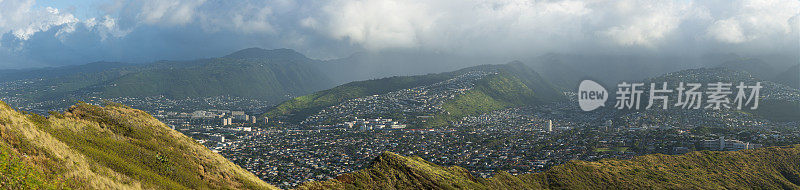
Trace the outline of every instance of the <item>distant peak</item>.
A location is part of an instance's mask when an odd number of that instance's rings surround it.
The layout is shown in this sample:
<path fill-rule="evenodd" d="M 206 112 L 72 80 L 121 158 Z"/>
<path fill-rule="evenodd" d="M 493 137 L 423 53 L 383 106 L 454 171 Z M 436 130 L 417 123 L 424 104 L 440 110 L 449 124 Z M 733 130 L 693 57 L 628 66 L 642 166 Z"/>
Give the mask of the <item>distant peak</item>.
<path fill-rule="evenodd" d="M 385 151 L 380 154 L 380 155 L 376 157 L 376 160 L 397 159 L 401 159 L 404 157 L 400 155 L 392 152 L 386 151 Z"/>
<path fill-rule="evenodd" d="M 524 63 L 518 60 L 514 60 L 508 63 L 509 65 L 518 64 L 524 64 Z"/>
<path fill-rule="evenodd" d="M 261 59 L 275 59 L 279 60 L 300 59 L 309 59 L 304 55 L 292 49 L 288 49 L 284 48 L 268 50 L 260 48 L 254 47 L 240 50 L 232 53 L 223 57 L 223 58 L 236 59 L 254 59 L 252 58 Z"/>
<path fill-rule="evenodd" d="M 387 167 L 385 166 L 392 167 L 400 167 L 404 168 L 409 167 L 414 168 L 410 165 L 412 165 L 413 159 L 392 152 L 386 151 L 385 151 L 379 155 L 375 158 L 371 164 L 371 166 L 375 166 L 380 167 L 382 166 Z"/>
<path fill-rule="evenodd" d="M 383 162 L 395 160 L 403 160 L 404 158 L 404 157 L 395 153 L 387 151 L 385 151 L 379 155 L 375 158 L 374 162 Z"/>

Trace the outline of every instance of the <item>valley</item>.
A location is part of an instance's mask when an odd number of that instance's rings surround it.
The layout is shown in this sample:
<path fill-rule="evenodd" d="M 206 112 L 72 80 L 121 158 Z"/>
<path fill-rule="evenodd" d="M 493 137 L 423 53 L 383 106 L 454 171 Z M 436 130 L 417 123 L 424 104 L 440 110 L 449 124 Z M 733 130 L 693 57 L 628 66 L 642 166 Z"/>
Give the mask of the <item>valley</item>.
<path fill-rule="evenodd" d="M 391 152 L 419 157 L 433 164 L 460 167 L 471 175 L 481 178 L 491 178 L 499 174 L 524 175 L 545 172 L 574 160 L 595 161 L 606 159 L 630 159 L 638 156 L 654 154 L 679 155 L 702 150 L 739 150 L 742 143 L 755 147 L 792 145 L 800 142 L 800 131 L 794 118 L 767 112 L 724 110 L 690 110 L 678 109 L 629 111 L 606 107 L 590 112 L 583 112 L 578 108 L 575 93 L 549 82 L 524 63 L 512 62 L 507 64 L 474 66 L 454 71 L 424 75 L 400 76 L 353 82 L 301 96 L 266 99 L 192 91 L 206 95 L 193 94 L 177 95 L 166 91 L 134 90 L 140 95 L 119 97 L 110 91 L 63 91 L 66 83 L 48 88 L 41 88 L 53 83 L 42 79 L 24 79 L 1 83 L 3 100 L 26 111 L 45 114 L 50 110 L 67 110 L 62 105 L 79 100 L 98 105 L 114 102 L 144 110 L 171 128 L 193 139 L 267 182 L 282 188 L 304 188 L 303 184 L 334 179 L 370 167 L 372 158 Z M 761 97 L 764 109 L 773 111 L 776 102 L 800 103 L 800 90 L 753 77 L 745 72 L 722 68 L 705 68 L 678 71 L 642 80 L 646 82 L 667 82 L 673 85 L 685 80 L 705 83 L 718 80 L 726 82 L 764 82 Z M 243 59 L 232 63 L 221 63 L 226 66 L 251 68 L 253 59 L 278 60 L 302 60 L 287 50 L 273 51 L 247 49 L 216 60 Z M 161 76 L 138 71 L 88 89 L 114 89 L 113 84 L 133 84 L 148 81 L 139 76 Z M 198 68 L 184 63 L 179 67 L 165 70 Z M 162 86 L 154 88 L 176 90 L 197 88 L 189 86 L 175 89 Z M 720 142 L 733 143 L 728 147 L 709 146 Z M 164 76 L 176 76 L 181 74 L 156 71 Z M 270 59 L 273 53 L 289 58 Z M 241 81 L 261 80 L 268 81 L 273 79 L 235 79 Z M 232 124 L 222 122 L 227 118 L 232 118 Z M 161 81 L 180 81 L 184 79 L 170 79 Z M 778 111 L 786 115 L 795 115 L 784 111 Z M 283 81 L 289 85 L 297 82 Z M 278 104 L 276 100 L 286 100 Z"/>

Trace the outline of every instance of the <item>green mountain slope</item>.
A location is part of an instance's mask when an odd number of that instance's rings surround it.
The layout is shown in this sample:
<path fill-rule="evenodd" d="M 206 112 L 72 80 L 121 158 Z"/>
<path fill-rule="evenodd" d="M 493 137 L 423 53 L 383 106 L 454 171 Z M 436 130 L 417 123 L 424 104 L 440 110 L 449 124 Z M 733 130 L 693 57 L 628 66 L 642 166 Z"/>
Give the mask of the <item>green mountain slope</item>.
<path fill-rule="evenodd" d="M 37 101 L 44 101 L 59 98 L 68 97 L 76 92 L 91 86 L 103 83 L 103 82 L 115 79 L 121 76 L 139 71 L 144 66 L 124 63 L 118 63 L 96 62 L 83 65 L 53 68 L 35 69 L 11 74 L 5 79 L 0 79 L 0 81 L 5 80 L 9 81 L 18 80 L 25 80 L 29 82 L 17 89 L 8 89 L 3 93 L 10 94 L 20 94 L 18 97 Z M 9 72 L 9 69 L 1 72 Z M 68 103 L 63 106 L 68 106 Z"/>
<path fill-rule="evenodd" d="M 716 67 L 727 68 L 739 71 L 744 71 L 749 73 L 759 78 L 768 78 L 776 75 L 777 73 L 771 65 L 760 59 L 754 58 L 739 58 L 737 59 L 731 60 L 724 62 Z"/>
<path fill-rule="evenodd" d="M 113 62 L 93 62 L 82 65 L 75 65 L 59 67 L 28 69 L 24 69 L 16 70 L 18 69 L 0 70 L 0 82 L 4 82 L 24 79 L 47 78 L 55 78 L 72 75 L 79 73 L 85 74 L 90 73 L 95 73 L 114 69 L 118 69 L 135 66 L 137 64 Z"/>
<path fill-rule="evenodd" d="M 109 98 L 127 96 L 136 97 L 162 95 L 175 98 L 192 97 L 208 97 L 225 95 L 280 102 L 301 95 L 332 87 L 334 83 L 328 79 L 327 74 L 317 69 L 320 61 L 307 58 L 294 50 L 286 49 L 267 50 L 256 48 L 248 48 L 220 58 L 202 59 L 187 61 L 161 61 L 143 64 L 110 63 L 100 62 L 76 66 L 23 70 L 0 70 L 4 77 L 0 77 L 0 81 L 25 80 L 33 81 L 19 88 L 11 89 L 4 93 L 13 95 L 18 94 L 23 98 L 33 101 L 44 101 L 69 97 L 79 97 L 87 94 Z"/>
<path fill-rule="evenodd" d="M 117 78 L 97 87 L 97 91 L 102 91 L 106 97 L 165 95 L 169 97 L 205 97 L 225 95 L 278 101 L 285 100 L 289 97 L 313 92 L 322 89 L 330 87 L 332 83 L 313 65 L 314 61 L 292 50 L 285 49 L 269 50 L 251 48 L 236 52 L 222 58 L 184 62 L 165 62 L 155 65 L 153 69 L 146 69 Z"/>
<path fill-rule="evenodd" d="M 255 176 L 186 136 L 171 129 L 145 112 L 120 105 L 111 105 L 102 107 L 85 104 L 79 104 L 62 113 L 54 113 L 49 117 L 17 112 L 3 102 L 0 106 L 0 153 L 0 173 L 0 188 L 5 189 L 11 188 L 36 189 L 42 188 L 95 189 L 276 189 Z"/>
<path fill-rule="evenodd" d="M 776 76 L 775 81 L 786 85 L 791 87 L 800 89 L 800 64 L 793 66 L 782 72 Z"/>
<path fill-rule="evenodd" d="M 222 58 L 233 59 L 268 59 L 272 61 L 289 62 L 312 62 L 313 60 L 298 52 L 294 50 L 282 48 L 280 49 L 267 50 L 259 48 L 249 48 L 240 50 L 225 56 Z"/>
<path fill-rule="evenodd" d="M 561 91 L 569 92 L 574 91 L 579 84 L 582 79 L 590 75 L 585 73 L 581 70 L 560 60 L 557 55 L 550 54 L 539 57 L 539 60 L 534 64 L 530 66 L 540 73 L 542 77 L 549 81 Z"/>
<path fill-rule="evenodd" d="M 270 117 L 285 117 L 290 121 L 297 122 L 321 110 L 322 108 L 338 104 L 344 101 L 355 98 L 386 93 L 393 91 L 431 84 L 449 79 L 461 73 L 467 72 L 470 69 L 463 69 L 458 71 L 445 73 L 423 75 L 411 76 L 398 76 L 362 81 L 352 82 L 329 89 L 292 99 L 284 102 L 267 112 L 266 115 Z"/>
<path fill-rule="evenodd" d="M 126 75 L 111 81 L 99 88 L 107 97 L 130 96 L 142 96 L 165 95 L 171 97 L 204 97 L 225 95 L 272 100 L 284 100 L 293 95 L 305 94 L 330 86 L 323 74 L 307 63 L 294 61 L 276 62 L 266 58 L 248 59 L 237 59 L 219 58 L 210 60 L 206 63 L 200 63 L 187 67 L 152 69 Z"/>
<path fill-rule="evenodd" d="M 485 188 L 485 186 L 479 183 L 471 176 L 467 170 L 456 166 L 452 167 L 442 167 L 426 161 L 419 157 L 405 157 L 389 152 L 384 152 L 376 158 L 367 169 L 362 170 L 352 173 L 342 175 L 333 180 L 318 182 L 312 182 L 304 184 L 297 189 L 476 189 Z"/>
<path fill-rule="evenodd" d="M 729 97 L 732 103 L 738 91 L 736 87 L 741 81 L 748 85 L 754 85 L 759 81 L 763 88 L 758 92 L 760 93 L 759 106 L 756 110 L 752 110 L 745 106 L 742 111 L 755 114 L 762 117 L 772 120 L 781 121 L 796 121 L 800 120 L 800 103 L 796 97 L 800 97 L 800 90 L 775 82 L 758 78 L 747 72 L 721 67 L 716 68 L 710 68 L 690 69 L 669 73 L 646 80 L 645 84 L 652 82 L 659 84 L 667 82 L 670 89 L 675 89 L 680 82 L 691 83 L 701 83 L 706 89 L 708 83 L 714 83 L 718 82 L 731 83 L 733 94 Z M 643 102 L 647 102 L 649 94 L 649 87 L 644 87 Z M 671 94 L 670 100 L 677 100 L 676 93 Z"/>
<path fill-rule="evenodd" d="M 456 166 L 448 167 L 437 166 L 418 157 L 404 157 L 387 151 L 376 158 L 369 168 L 352 173 L 342 175 L 329 181 L 303 183 L 298 189 L 754 189 L 800 189 L 800 145 L 783 147 L 775 147 L 729 152 L 699 151 L 681 155 L 649 155 L 636 157 L 630 160 L 605 159 L 597 162 L 575 161 L 556 166 L 545 172 L 532 174 L 512 175 L 506 172 L 500 172 L 489 178 L 476 178 L 464 169 Z"/>
<path fill-rule="evenodd" d="M 491 111 L 511 107 L 525 106 L 560 100 L 564 98 L 557 89 L 531 69 L 519 62 L 514 62 L 497 66 L 497 74 L 486 77 L 477 81 L 474 88 L 468 91 L 463 95 L 459 96 L 452 100 L 445 102 L 443 107 L 451 116 L 460 117 L 468 115 L 485 113 Z"/>
<path fill-rule="evenodd" d="M 508 64 L 496 65 L 484 65 L 466 68 L 451 72 L 413 76 L 392 77 L 365 81 L 352 82 L 329 89 L 293 99 L 280 104 L 265 114 L 270 117 L 282 117 L 291 122 L 300 121 L 324 108 L 338 104 L 351 99 L 379 94 L 441 82 L 471 71 L 489 71 L 498 73 L 476 81 L 474 89 L 446 103 L 443 107 L 454 116 L 460 116 L 494 110 L 514 106 L 523 106 L 538 103 L 559 100 L 564 98 L 555 88 L 543 79 L 536 72 L 519 62 L 513 62 Z"/>

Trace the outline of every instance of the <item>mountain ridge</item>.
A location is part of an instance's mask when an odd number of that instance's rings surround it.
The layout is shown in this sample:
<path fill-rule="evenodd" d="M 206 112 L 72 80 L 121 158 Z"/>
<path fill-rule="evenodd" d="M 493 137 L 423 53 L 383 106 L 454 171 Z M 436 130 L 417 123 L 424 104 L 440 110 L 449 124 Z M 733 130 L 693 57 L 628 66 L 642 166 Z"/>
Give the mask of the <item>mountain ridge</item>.
<path fill-rule="evenodd" d="M 224 57 L 179 61 L 158 61 L 150 63 L 137 64 L 97 62 L 74 66 L 67 66 L 55 68 L 33 69 L 15 75 L 16 70 L 0 70 L 0 74 L 7 72 L 11 74 L 0 77 L 0 81 L 29 80 L 24 87 L 18 89 L 24 97 L 33 101 L 44 101 L 56 98 L 83 96 L 87 94 L 109 98 L 125 96 L 142 97 L 163 95 L 172 98 L 197 97 L 212 97 L 224 95 L 278 102 L 297 96 L 332 87 L 333 83 L 319 68 L 319 61 L 311 59 L 291 49 L 282 49 L 268 50 L 257 48 L 250 48 L 234 52 Z"/>
<path fill-rule="evenodd" d="M 341 175 L 332 180 L 309 182 L 303 184 L 296 189 L 481 189 L 598 189 L 602 188 L 621 189 L 710 189 L 730 188 L 739 189 L 743 188 L 796 189 L 800 188 L 800 145 L 781 146 L 747 150 L 722 152 L 714 151 L 698 151 L 680 155 L 665 155 L 659 154 L 639 156 L 629 160 L 604 159 L 596 162 L 574 161 L 559 165 L 540 173 L 513 175 L 502 171 L 489 178 L 476 178 L 459 166 L 443 167 L 428 162 L 419 157 L 405 157 L 389 152 L 385 152 L 378 156 L 368 168 L 351 173 Z"/>
<path fill-rule="evenodd" d="M 667 82 L 670 89 L 675 89 L 680 82 L 695 83 L 700 83 L 705 86 L 709 83 L 724 82 L 733 84 L 732 90 L 736 91 L 736 87 L 741 81 L 748 85 L 761 84 L 759 106 L 755 111 L 745 107 L 742 111 L 755 114 L 771 120 L 782 121 L 796 121 L 800 118 L 796 117 L 800 112 L 800 101 L 791 97 L 796 97 L 800 96 L 800 90 L 785 85 L 780 83 L 760 78 L 748 72 L 737 69 L 722 67 L 714 67 L 712 68 L 704 68 L 690 69 L 673 72 L 644 80 L 646 83 L 653 82 L 657 84 Z M 644 88 L 643 100 L 647 100 L 649 95 L 649 88 Z M 671 99 L 675 99 L 675 94 L 671 94 Z"/>
<path fill-rule="evenodd" d="M 292 49 L 285 48 L 273 49 L 269 50 L 255 47 L 239 50 L 229 54 L 220 58 L 235 59 L 271 59 L 279 61 L 311 61 L 313 60 L 298 52 Z"/>
<path fill-rule="evenodd" d="M 143 96 L 164 95 L 172 97 L 204 97 L 224 95 L 271 100 L 275 101 L 285 99 L 287 96 L 305 94 L 330 86 L 323 74 L 309 63 L 289 61 L 274 61 L 263 58 L 233 59 L 225 58 L 216 58 L 204 63 L 186 67 L 154 69 L 133 73 L 117 78 L 97 87 L 101 91 L 107 96 L 111 97 L 124 96 Z"/>
<path fill-rule="evenodd" d="M 16 69 L 0 70 L 0 81 L 2 82 L 35 78 L 58 77 L 79 73 L 90 73 L 99 72 L 112 69 L 117 69 L 127 67 L 137 66 L 138 64 L 118 62 L 110 62 L 100 61 L 98 62 L 92 62 L 80 65 L 71 65 L 59 67 L 32 68 L 30 69 Z"/>
<path fill-rule="evenodd" d="M 776 76 L 775 79 L 776 81 L 791 87 L 795 88 L 800 89 L 800 64 L 796 64 L 796 65 L 790 67 Z"/>
<path fill-rule="evenodd" d="M 0 188 L 45 188 L 135 189 L 277 189 L 236 165 L 186 136 L 170 128 L 143 111 L 132 109 L 126 106 L 111 103 L 103 107 L 80 103 L 71 107 L 63 113 L 53 112 L 47 117 L 17 111 L 0 101 L 0 150 L 10 157 L 0 158 L 0 171 L 16 171 L 10 173 L 16 176 L 0 176 Z M 32 176 L 25 179 L 21 176 Z"/>
<path fill-rule="evenodd" d="M 444 109 L 452 114 L 446 118 L 462 117 L 466 114 L 484 112 L 514 106 L 520 106 L 559 100 L 563 98 L 559 91 L 537 73 L 520 62 L 517 61 L 499 65 L 480 65 L 443 73 L 409 76 L 399 76 L 363 81 L 358 81 L 349 83 L 289 100 L 282 103 L 267 112 L 264 116 L 283 118 L 291 122 L 298 122 L 326 107 L 333 106 L 351 99 L 387 93 L 394 91 L 428 85 L 447 80 L 474 71 L 497 72 L 475 82 L 475 88 L 464 92 L 467 94 L 456 96 L 453 100 L 445 102 Z M 443 123 L 441 119 L 438 123 Z"/>

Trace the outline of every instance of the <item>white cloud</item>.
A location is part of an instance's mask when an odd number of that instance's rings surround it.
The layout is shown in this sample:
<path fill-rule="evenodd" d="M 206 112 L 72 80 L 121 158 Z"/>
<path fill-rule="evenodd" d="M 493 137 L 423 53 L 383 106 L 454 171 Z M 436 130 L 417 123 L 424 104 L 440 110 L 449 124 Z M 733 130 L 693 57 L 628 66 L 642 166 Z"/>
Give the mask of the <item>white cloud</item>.
<path fill-rule="evenodd" d="M 84 25 L 91 28 L 102 24 L 101 36 L 121 37 L 141 24 L 167 27 L 199 25 L 208 33 L 224 31 L 246 34 L 284 35 L 307 39 L 304 35 L 316 35 L 350 43 L 368 50 L 378 50 L 390 48 L 418 48 L 438 51 L 479 52 L 488 49 L 503 49 L 518 53 L 534 51 L 570 51 L 576 48 L 644 48 L 663 51 L 663 47 L 674 47 L 673 41 L 696 41 L 700 43 L 715 43 L 738 44 L 747 42 L 776 40 L 783 41 L 797 39 L 799 0 L 694 1 L 668 1 L 646 0 L 596 1 L 466 0 L 338 0 L 306 3 L 282 0 L 266 1 L 147 0 L 139 1 L 122 0 L 103 7 L 110 14 L 101 18 L 84 20 Z M 0 32 L 11 31 L 16 37 L 25 40 L 35 33 L 63 24 L 59 35 L 72 32 L 79 20 L 69 13 L 63 13 L 55 8 L 33 10 L 34 0 L 0 0 Z M 310 28 L 318 33 L 297 33 Z"/>
<path fill-rule="evenodd" d="M 196 10 L 200 6 L 206 1 L 204 0 L 177 0 L 173 1 L 171 0 L 167 1 L 163 0 L 145 0 L 141 8 L 141 12 L 138 15 L 143 22 L 149 24 L 183 25 L 191 22 L 195 16 Z"/>
<path fill-rule="evenodd" d="M 296 5 L 289 1 L 271 1 L 267 2 L 259 1 L 217 1 L 195 0 L 180 0 L 172 1 L 154 0 L 136 1 L 132 0 L 111 4 L 105 7 L 106 12 L 120 14 L 121 17 L 131 17 L 125 13 L 136 12 L 134 19 L 126 18 L 133 21 L 135 28 L 137 24 L 154 25 L 164 27 L 170 27 L 192 25 L 200 25 L 206 32 L 213 33 L 223 31 L 233 31 L 246 34 L 263 33 L 275 33 L 277 29 L 272 22 L 275 18 L 274 7 L 286 10 L 297 9 Z"/>
<path fill-rule="evenodd" d="M 6 42 L 25 42 L 40 32 L 56 28 L 55 37 L 64 42 L 79 42 L 67 40 L 77 30 L 87 30 L 98 35 L 73 35 L 82 38 L 101 38 L 99 43 L 137 44 L 130 47 L 149 47 L 143 43 L 155 43 L 140 39 L 151 37 L 202 39 L 214 38 L 214 42 L 233 44 L 220 44 L 229 50 L 243 46 L 286 47 L 298 49 L 303 52 L 316 51 L 333 51 L 327 55 L 364 50 L 408 49 L 461 54 L 480 54 L 494 56 L 519 57 L 552 52 L 571 53 L 610 53 L 649 52 L 660 53 L 701 51 L 729 53 L 755 52 L 762 53 L 787 52 L 795 54 L 800 50 L 800 0 L 711 0 L 707 1 L 689 0 L 662 1 L 658 0 L 438 0 L 340 0 L 318 1 L 262 0 L 225 1 L 219 0 L 117 0 L 97 7 L 100 14 L 81 21 L 63 7 L 40 7 L 32 0 L 0 0 L 0 35 L 8 34 L 19 39 Z M 125 37 L 134 32 L 141 32 L 131 37 L 140 41 L 127 41 Z"/>
<path fill-rule="evenodd" d="M 59 33 L 70 32 L 75 29 L 70 26 L 72 26 L 79 21 L 76 17 L 69 13 L 62 13 L 58 8 L 47 7 L 43 9 L 32 9 L 35 2 L 31 0 L 24 1 L 4 0 L 0 2 L 0 35 L 10 31 L 15 37 L 25 40 L 29 39 L 34 33 L 47 30 L 51 27 L 68 24 L 71 25 L 62 29 Z"/>
<path fill-rule="evenodd" d="M 722 42 L 729 43 L 740 43 L 748 40 L 743 32 L 738 20 L 730 19 L 726 19 L 724 20 L 719 20 L 714 22 L 708 29 L 708 34 L 717 40 Z"/>
<path fill-rule="evenodd" d="M 334 38 L 361 45 L 367 49 L 402 48 L 430 48 L 438 50 L 468 51 L 477 52 L 492 49 L 502 48 L 512 52 L 549 51 L 568 50 L 577 46 L 609 46 L 606 41 L 612 42 L 610 46 L 630 46 L 654 47 L 679 29 L 681 24 L 688 19 L 707 18 L 705 11 L 691 2 L 645 1 L 568 1 L 489 0 L 453 1 L 396 1 L 390 0 L 368 1 L 352 0 L 348 1 L 336 1 L 326 5 L 322 14 L 303 19 L 300 25 L 315 29 Z"/>
<path fill-rule="evenodd" d="M 712 45 L 716 43 L 739 43 L 758 41 L 760 45 L 748 44 L 754 47 L 775 50 L 783 48 L 786 41 L 797 41 L 797 21 L 800 1 L 792 0 L 697 1 L 666 1 L 648 0 L 592 1 L 464 0 L 423 1 L 419 0 L 379 0 L 373 1 L 351 0 L 330 1 L 325 5 L 321 14 L 312 15 L 299 20 L 300 26 L 313 29 L 334 39 L 347 41 L 370 50 L 377 50 L 389 48 L 415 48 L 473 53 L 478 52 L 496 53 L 493 49 L 519 53 L 557 51 L 574 51 L 600 49 L 649 49 L 653 51 L 663 51 L 667 49 L 691 45 L 678 43 L 706 44 L 710 47 L 723 49 L 728 47 Z M 770 42 L 781 42 L 777 45 L 770 45 Z"/>
<path fill-rule="evenodd" d="M 469 42 L 478 42 L 483 47 L 496 50 L 506 49 L 510 52 L 521 53 L 553 48 L 565 48 L 574 42 L 585 40 L 584 28 L 585 16 L 592 13 L 592 10 L 588 9 L 586 3 L 577 1 L 558 1 L 554 2 L 540 1 L 508 0 L 506 1 L 475 1 L 463 6 L 463 9 L 457 9 L 450 13 L 448 19 L 456 21 L 443 26 L 440 30 L 455 35 L 448 36 L 449 40 L 443 43 L 457 44 L 454 49 L 471 48 Z M 545 44 L 553 46 L 543 48 Z M 469 51 L 487 51 L 478 49 Z M 488 51 L 494 53 L 497 51 Z"/>
<path fill-rule="evenodd" d="M 34 1 L 30 0 L 26 1 L 18 1 L 4 0 L 0 2 L 0 32 L 4 33 L 15 29 L 28 24 L 28 20 L 27 19 L 31 13 L 30 12 L 30 7 L 33 6 Z"/>
<path fill-rule="evenodd" d="M 122 37 L 126 35 L 132 31 L 132 29 L 123 29 L 118 26 L 116 19 L 108 15 L 104 15 L 99 22 L 96 18 L 92 18 L 84 21 L 86 27 L 91 29 L 98 33 L 102 39 L 99 40 L 104 41 L 111 37 L 118 38 Z"/>
<path fill-rule="evenodd" d="M 370 49 L 375 48 L 413 47 L 419 44 L 420 36 L 429 31 L 436 21 L 438 16 L 425 5 L 419 2 L 409 1 L 381 0 L 373 1 L 336 1 L 322 9 L 328 14 L 326 20 L 329 25 L 323 30 L 329 30 L 329 35 L 334 38 L 351 41 L 351 43 L 360 44 Z"/>
<path fill-rule="evenodd" d="M 601 21 L 612 25 L 606 29 L 599 28 L 598 34 L 604 35 L 617 44 L 625 46 L 635 46 L 654 47 L 664 39 L 678 29 L 681 23 L 686 19 L 696 18 L 695 13 L 703 11 L 695 10 L 691 2 L 655 1 L 635 1 L 629 0 L 625 1 L 618 1 L 610 4 L 610 6 L 601 4 L 594 8 L 599 10 L 600 15 L 593 16 L 605 16 L 605 20 Z"/>
<path fill-rule="evenodd" d="M 797 18 L 800 14 L 800 1 L 794 0 L 746 0 L 733 3 L 726 10 L 718 11 L 721 13 L 715 16 L 716 21 L 707 28 L 707 35 L 718 41 L 726 43 L 742 43 L 751 41 L 766 40 L 781 40 L 777 42 L 789 39 L 797 40 L 798 27 L 796 21 L 792 24 L 792 18 Z"/>
<path fill-rule="evenodd" d="M 245 33 L 259 33 L 263 32 L 267 33 L 271 33 L 275 32 L 274 25 L 273 27 L 269 20 L 273 14 L 272 9 L 267 6 L 258 8 L 254 8 L 254 10 L 245 12 L 238 12 L 233 15 L 232 19 L 233 27 Z"/>
<path fill-rule="evenodd" d="M 303 19 L 301 25 L 317 30 L 334 38 L 361 45 L 367 49 L 402 48 L 427 48 L 453 50 L 463 50 L 468 42 L 485 47 L 500 48 L 511 45 L 517 46 L 521 43 L 548 43 L 556 40 L 582 38 L 582 17 L 591 12 L 582 1 L 545 1 L 539 2 L 520 0 L 490 1 L 479 0 L 467 1 L 423 1 L 407 0 L 403 1 L 389 0 L 367 1 L 352 0 L 354 1 L 335 1 L 324 6 L 322 14 Z"/>

